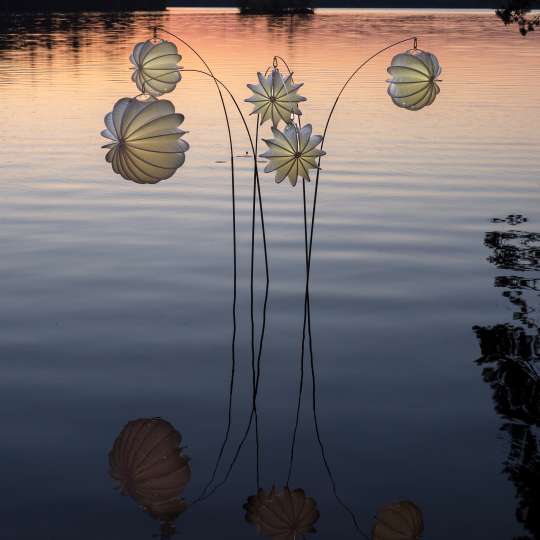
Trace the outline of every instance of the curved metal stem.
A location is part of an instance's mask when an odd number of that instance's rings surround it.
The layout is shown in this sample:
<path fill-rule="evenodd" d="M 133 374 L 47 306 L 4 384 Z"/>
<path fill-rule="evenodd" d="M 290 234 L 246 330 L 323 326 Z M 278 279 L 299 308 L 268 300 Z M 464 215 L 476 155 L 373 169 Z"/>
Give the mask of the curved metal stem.
<path fill-rule="evenodd" d="M 413 40 L 413 42 L 416 46 L 417 40 L 417 36 L 413 36 L 394 43 L 381 49 L 367 59 L 355 69 L 343 85 L 335 99 L 326 122 L 322 137 L 321 150 L 323 150 L 329 125 L 336 107 L 345 89 L 352 80 L 361 69 L 372 60 L 387 50 L 403 43 Z M 313 207 L 310 233 L 308 257 L 308 263 L 306 285 L 306 290 L 308 285 L 313 238 L 315 211 L 316 213 L 316 206 L 320 173 L 320 164 L 323 156 L 320 156 L 318 160 L 318 166 L 316 175 Z"/>
<path fill-rule="evenodd" d="M 336 484 L 332 474 L 320 433 L 317 411 L 316 392 L 316 382 L 312 338 L 309 287 L 311 260 L 316 209 L 320 172 L 320 166 L 322 155 L 318 160 L 310 228 L 309 243 L 307 239 L 307 227 L 305 209 L 305 186 L 304 190 L 304 220 L 306 227 L 306 277 L 304 307 L 304 318 L 302 344 L 301 351 L 303 356 L 306 331 L 306 326 L 308 334 L 312 383 L 312 407 L 316 436 L 320 449 L 323 462 L 331 483 L 334 496 L 338 502 L 351 517 L 356 529 L 360 535 L 367 539 L 368 537 L 359 527 L 354 512 L 342 501 L 337 492 Z M 414 49 L 417 45 L 417 36 L 409 38 L 396 42 L 376 52 L 357 67 L 342 86 L 334 101 L 325 125 L 321 147 L 322 151 L 330 122 L 337 105 L 343 93 L 350 82 L 363 67 L 380 54 L 400 44 L 413 40 Z M 291 463 L 289 471 L 290 475 Z"/>
<path fill-rule="evenodd" d="M 237 296 L 237 249 L 236 226 L 236 208 L 234 152 L 231 127 L 227 109 L 220 85 L 214 80 L 219 95 L 225 119 L 228 135 L 230 154 L 231 180 L 232 216 L 233 224 L 233 304 L 232 308 L 233 322 L 233 333 L 231 343 L 231 373 L 229 387 L 227 422 L 225 433 L 211 477 L 203 489 L 203 495 L 208 490 L 209 486 L 213 483 L 223 456 L 230 434 L 232 423 L 232 403 L 234 391 L 234 385 L 236 369 L 236 344 L 237 322 L 236 316 Z M 154 27 L 154 38 L 157 37 L 158 30 L 173 37 L 190 49 L 203 64 L 213 77 L 213 72 L 209 65 L 199 53 L 187 42 L 175 34 L 162 28 Z"/>
<path fill-rule="evenodd" d="M 254 228 L 255 224 L 255 193 L 258 192 L 258 196 L 264 249 L 266 277 L 266 285 L 262 332 L 258 356 L 257 377 L 253 376 L 253 393 L 252 402 L 255 415 L 257 444 L 257 485 L 259 482 L 258 417 L 256 407 L 256 399 L 259 381 L 260 361 L 261 357 L 269 283 L 269 275 L 266 238 L 261 194 L 257 162 L 257 148 L 253 144 L 249 129 L 240 108 L 233 95 L 223 82 L 216 79 L 209 65 L 199 53 L 187 42 L 177 35 L 159 27 L 160 31 L 173 37 L 183 44 L 195 54 L 207 69 L 207 73 L 199 70 L 178 70 L 182 71 L 195 71 L 210 76 L 216 85 L 226 120 L 229 142 L 231 162 L 232 194 L 233 222 L 234 256 L 233 319 L 232 360 L 228 410 L 228 418 L 225 436 L 218 455 L 211 478 L 204 488 L 197 500 L 203 498 L 214 481 L 230 435 L 232 420 L 232 403 L 236 363 L 235 350 L 236 335 L 237 267 L 236 216 L 235 182 L 234 171 L 234 155 L 230 122 L 221 87 L 226 90 L 236 107 L 240 115 L 249 138 L 253 153 L 254 167 L 253 208 L 251 278 L 251 308 L 252 330 L 252 360 L 253 370 L 255 370 L 253 305 Z M 158 27 L 154 27 L 154 37 L 157 36 Z M 253 414 L 250 418 L 249 426 L 250 428 Z"/>
<path fill-rule="evenodd" d="M 252 408 L 248 424 L 227 471 L 223 479 L 208 492 L 208 487 L 192 503 L 193 505 L 206 499 L 215 493 L 227 480 L 236 462 L 242 448 L 249 434 L 254 419 L 256 415 L 256 399 L 258 391 L 260 379 L 260 367 L 266 320 L 266 309 L 268 297 L 269 281 L 269 271 L 264 217 L 257 161 L 257 150 L 244 116 L 237 101 L 232 93 L 225 84 L 210 73 L 202 70 L 192 69 L 182 69 L 178 71 L 199 73 L 211 78 L 225 90 L 233 102 L 240 116 L 245 128 L 253 154 L 255 183 L 257 191 L 260 213 L 265 262 L 266 284 L 265 298 L 263 312 L 263 325 L 259 345 L 257 360 L 257 370 L 255 388 Z"/>
<path fill-rule="evenodd" d="M 256 451 L 256 477 L 257 489 L 259 489 L 260 483 L 259 450 L 259 429 L 258 416 L 256 402 L 256 397 L 258 374 L 258 370 L 255 363 L 255 332 L 254 309 L 254 261 L 255 239 L 256 196 L 256 176 L 254 173 L 253 182 L 252 207 L 251 249 L 250 272 L 250 311 L 251 333 L 251 358 L 252 380 L 252 410 L 254 411 L 255 423 Z M 255 144 L 254 155 L 257 156 L 259 117 L 257 114 L 255 137 Z"/>
<path fill-rule="evenodd" d="M 292 72 L 288 64 L 281 56 L 275 55 L 273 65 L 274 63 L 277 67 L 277 60 L 281 61 L 285 66 L 289 73 L 290 74 L 292 74 Z"/>

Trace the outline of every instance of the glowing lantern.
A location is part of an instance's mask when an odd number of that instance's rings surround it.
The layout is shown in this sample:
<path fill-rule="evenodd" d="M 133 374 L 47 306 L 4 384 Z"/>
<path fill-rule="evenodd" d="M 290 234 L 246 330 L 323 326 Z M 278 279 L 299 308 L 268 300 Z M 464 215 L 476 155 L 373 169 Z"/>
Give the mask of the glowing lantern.
<path fill-rule="evenodd" d="M 415 49 L 394 56 L 391 65 L 387 70 L 392 77 L 389 81 L 388 93 L 391 97 L 395 105 L 409 110 L 416 111 L 432 104 L 440 91 L 437 81 L 442 71 L 437 59 L 433 54 Z"/>
<path fill-rule="evenodd" d="M 107 128 L 100 134 L 114 142 L 102 146 L 110 150 L 106 156 L 106 161 L 112 164 L 114 172 L 126 179 L 139 183 L 148 183 L 153 184 L 171 177 L 185 161 L 185 153 L 189 148 L 189 144 L 180 138 L 187 132 L 177 128 L 185 120 L 182 114 L 175 113 L 174 105 L 166 100 L 157 100 L 153 98 L 143 101 L 133 98 L 122 98 L 114 106 L 113 111 L 106 115 L 105 122 Z"/>
<path fill-rule="evenodd" d="M 259 84 L 247 84 L 248 88 L 253 92 L 253 95 L 244 101 L 254 104 L 254 111 L 250 114 L 259 114 L 261 126 L 266 121 L 271 119 L 274 127 L 278 125 L 281 120 L 288 124 L 291 120 L 291 115 L 302 115 L 299 106 L 300 102 L 306 101 L 305 97 L 298 95 L 298 91 L 303 85 L 303 83 L 293 83 L 292 73 L 284 78 L 279 69 L 274 68 L 267 77 L 259 72 L 257 73 Z"/>
<path fill-rule="evenodd" d="M 314 499 L 306 496 L 302 489 L 290 490 L 287 486 L 281 491 L 276 491 L 274 486 L 268 493 L 260 489 L 256 495 L 249 497 L 244 507 L 247 521 L 256 525 L 258 532 L 262 535 L 275 540 L 295 540 L 310 532 L 316 532 L 313 526 L 320 516 Z"/>
<path fill-rule="evenodd" d="M 147 41 L 138 43 L 134 48 L 133 52 L 130 57 L 130 61 L 134 66 L 134 71 L 132 75 L 132 79 L 142 93 L 146 93 L 154 96 L 158 96 L 173 91 L 178 83 L 181 79 L 178 63 L 181 59 L 175 44 L 168 41 L 154 40 Z"/>
<path fill-rule="evenodd" d="M 422 514 L 421 510 L 413 503 L 409 501 L 401 501 L 386 506 L 380 509 L 377 514 L 376 523 L 373 529 L 373 540 L 417 540 L 421 537 L 424 528 Z"/>
<path fill-rule="evenodd" d="M 181 436 L 168 421 L 158 418 L 140 419 L 128 422 L 117 438 L 109 455 L 110 476 L 120 484 L 121 492 L 128 495 L 155 515 L 177 513 L 183 505 L 178 498 L 191 478 L 191 472 L 189 461 L 180 448 Z"/>
<path fill-rule="evenodd" d="M 307 124 L 300 129 L 297 125 L 291 123 L 286 125 L 283 132 L 272 126 L 273 139 L 263 139 L 269 149 L 259 156 L 269 160 L 263 172 L 276 172 L 275 181 L 279 184 L 287 176 L 291 185 L 295 186 L 299 177 L 303 177 L 306 181 L 310 181 L 309 170 L 317 168 L 317 159 L 327 153 L 318 148 L 323 138 L 319 135 L 312 135 L 312 124 Z"/>

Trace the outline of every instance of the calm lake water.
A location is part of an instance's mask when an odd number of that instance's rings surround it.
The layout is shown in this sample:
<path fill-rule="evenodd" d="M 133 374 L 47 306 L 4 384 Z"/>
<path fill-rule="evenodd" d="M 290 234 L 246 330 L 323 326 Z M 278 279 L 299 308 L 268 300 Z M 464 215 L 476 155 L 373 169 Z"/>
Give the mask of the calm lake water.
<path fill-rule="evenodd" d="M 189 72 L 169 98 L 184 115 L 190 149 L 184 166 L 170 179 L 152 187 L 130 183 L 115 175 L 104 159 L 103 118 L 119 98 L 135 96 L 128 57 L 135 43 L 149 38 L 156 23 L 194 45 L 241 102 L 250 94 L 246 86 L 280 54 L 304 84 L 303 120 L 320 133 L 336 92 L 356 66 L 386 44 L 417 34 L 420 47 L 436 54 L 443 68 L 441 92 L 432 106 L 415 113 L 395 107 L 386 93 L 387 65 L 407 44 L 378 56 L 350 85 L 336 111 L 326 139 L 313 250 L 311 304 L 318 423 L 332 478 L 327 473 L 314 429 L 311 370 L 306 356 L 305 385 L 291 483 L 316 499 L 320 515 L 313 538 L 352 539 L 361 535 L 333 492 L 356 514 L 361 530 L 370 532 L 377 507 L 401 499 L 413 499 L 425 515 L 425 538 L 438 540 L 540 538 L 539 361 L 540 195 L 540 35 L 520 36 L 516 28 L 505 28 L 492 12 L 390 11 L 324 11 L 307 18 L 240 17 L 234 11 L 172 10 L 162 13 L 60 15 L 34 20 L 11 18 L 0 27 L 0 284 L 0 386 L 3 435 L 1 443 L 3 500 L 0 536 L 6 539 L 150 539 L 160 526 L 128 497 L 121 497 L 108 473 L 108 453 L 125 423 L 138 418 L 163 417 L 181 431 L 194 474 L 183 495 L 194 501 L 210 479 L 227 427 L 233 329 L 233 243 L 227 137 L 216 89 L 209 79 Z M 305 277 L 302 187 L 276 183 L 271 174 L 261 175 L 270 277 L 258 407 L 260 485 L 266 489 L 286 482 L 298 391 Z M 251 405 L 250 267 L 252 172 L 249 158 L 237 162 L 238 295 L 235 375 L 230 436 L 214 484 L 221 484 L 250 417 Z M 255 432 L 251 432 L 225 483 L 175 521 L 179 538 L 256 539 L 255 527 L 244 520 L 243 503 L 257 490 Z M 255 260 L 255 333 L 260 334 L 265 283 L 261 235 L 257 228 Z M 236 155 L 250 150 L 237 115 L 231 110 Z M 196 56 L 181 46 L 184 68 L 201 68 Z M 306 186 L 311 205 L 313 184 Z"/>

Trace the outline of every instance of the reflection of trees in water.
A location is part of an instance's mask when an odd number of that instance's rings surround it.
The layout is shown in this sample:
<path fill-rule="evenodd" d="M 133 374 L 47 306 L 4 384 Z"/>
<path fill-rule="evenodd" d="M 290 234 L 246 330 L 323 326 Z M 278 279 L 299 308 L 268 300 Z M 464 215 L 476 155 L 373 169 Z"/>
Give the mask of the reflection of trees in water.
<path fill-rule="evenodd" d="M 38 14 L 12 13 L 3 14 L 0 18 L 0 50 L 31 50 L 40 48 L 51 49 L 58 46 L 66 46 L 76 51 L 91 42 L 100 41 L 106 44 L 118 42 L 118 33 L 132 31 L 136 20 L 140 20 L 142 14 L 105 12 L 101 13 L 60 13 Z M 143 14 L 148 20 L 148 26 L 158 25 L 164 15 L 158 12 Z"/>
<path fill-rule="evenodd" d="M 518 500 L 517 519 L 532 535 L 520 539 L 540 538 L 540 438 L 538 432 L 540 425 L 540 329 L 536 318 L 540 279 L 529 274 L 540 270 L 540 234 L 514 230 L 486 232 L 484 243 L 491 251 L 488 261 L 500 269 L 513 271 L 511 275 L 496 276 L 494 286 L 503 289 L 503 296 L 508 299 L 514 308 L 512 321 L 490 326 L 475 326 L 473 329 L 479 341 L 481 355 L 477 362 L 483 369 L 482 374 L 484 381 L 492 387 L 496 411 L 505 421 L 501 428 L 510 438 L 510 448 L 508 456 L 504 463 L 504 471 L 514 484 Z M 511 226 L 526 222 L 526 217 L 516 221 L 512 215 L 505 220 L 493 220 L 497 223 L 504 221 Z M 513 272 L 530 273 L 526 275 L 517 275 Z"/>
<path fill-rule="evenodd" d="M 238 0 L 237 3 L 241 14 L 272 14 L 277 15 L 303 13 L 313 13 L 312 0 Z"/>
<path fill-rule="evenodd" d="M 536 270 L 540 269 L 540 234 L 514 230 L 506 232 L 486 232 L 484 244 L 492 251 L 487 260 L 500 269 L 507 269 L 518 271 Z"/>

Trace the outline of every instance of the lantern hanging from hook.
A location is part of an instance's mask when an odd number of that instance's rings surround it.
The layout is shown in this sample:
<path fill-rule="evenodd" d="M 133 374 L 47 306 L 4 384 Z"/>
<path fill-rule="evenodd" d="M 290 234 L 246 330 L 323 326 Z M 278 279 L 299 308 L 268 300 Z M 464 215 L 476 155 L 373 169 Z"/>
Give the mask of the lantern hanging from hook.
<path fill-rule="evenodd" d="M 437 83 L 442 70 L 435 55 L 417 48 L 417 39 L 414 37 L 413 49 L 397 55 L 393 58 L 390 66 L 387 70 L 391 77 L 387 82 L 389 82 L 388 93 L 396 106 L 413 111 L 417 111 L 432 104 L 440 91 Z"/>

